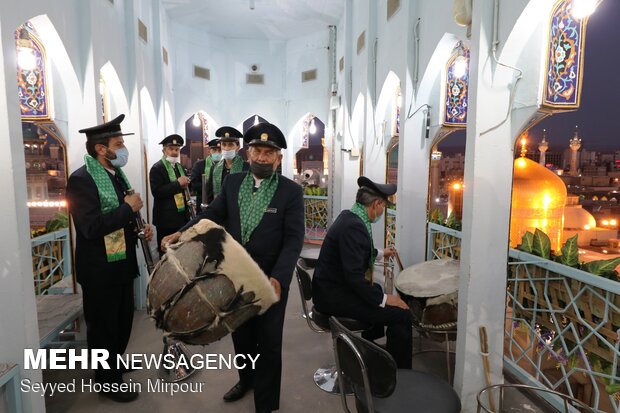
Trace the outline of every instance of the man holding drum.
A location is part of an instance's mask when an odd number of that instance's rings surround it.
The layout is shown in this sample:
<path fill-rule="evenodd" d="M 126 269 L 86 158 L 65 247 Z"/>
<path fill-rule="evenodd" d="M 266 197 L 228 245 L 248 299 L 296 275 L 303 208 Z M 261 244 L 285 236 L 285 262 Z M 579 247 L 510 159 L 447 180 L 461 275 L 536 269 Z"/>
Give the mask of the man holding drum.
<path fill-rule="evenodd" d="M 396 184 L 378 184 L 363 176 L 357 182 L 359 187 L 354 206 L 349 210 L 343 210 L 328 231 L 322 245 L 313 278 L 313 302 L 319 312 L 339 317 L 346 317 L 369 323 L 383 330 L 383 326 L 387 326 L 387 350 L 394 358 L 399 368 L 412 368 L 412 317 L 407 305 L 398 295 L 385 295 L 378 284 L 372 282 L 372 273 L 377 254 L 372 238 L 371 224 L 378 221 L 385 210 L 388 198 L 396 192 Z M 388 256 L 392 251 L 387 250 L 384 256 Z"/>
<path fill-rule="evenodd" d="M 250 172 L 230 173 L 223 182 L 220 194 L 196 218 L 180 230 L 184 231 L 204 217 L 223 225 L 227 231 L 237 241 L 243 245 L 252 258 L 269 278 L 280 300 L 263 314 L 248 321 L 232 333 L 236 354 L 259 355 L 255 370 L 251 370 L 249 366 L 239 371 L 240 380 L 223 396 L 226 402 L 238 401 L 253 387 L 256 412 L 270 412 L 279 408 L 282 362 L 282 337 L 285 311 L 289 288 L 296 262 L 302 249 L 304 236 L 304 209 L 302 187 L 276 172 L 282 158 L 281 149 L 286 149 L 286 142 L 283 134 L 276 126 L 268 123 L 258 123 L 245 132 L 244 141 L 249 147 Z M 176 242 L 182 233 L 178 232 L 162 239 L 162 250 L 169 243 Z"/>

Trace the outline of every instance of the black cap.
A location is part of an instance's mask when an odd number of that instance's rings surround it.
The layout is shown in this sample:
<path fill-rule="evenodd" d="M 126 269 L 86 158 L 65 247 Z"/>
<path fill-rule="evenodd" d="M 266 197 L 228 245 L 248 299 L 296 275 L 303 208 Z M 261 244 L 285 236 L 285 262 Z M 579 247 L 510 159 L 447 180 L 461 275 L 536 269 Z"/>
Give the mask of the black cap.
<path fill-rule="evenodd" d="M 379 184 L 372 181 L 364 176 L 360 176 L 357 181 L 358 186 L 361 188 L 365 188 L 369 190 L 382 198 L 386 199 L 390 196 L 395 194 L 397 190 L 397 186 L 394 184 Z"/>
<path fill-rule="evenodd" d="M 270 146 L 279 149 L 287 149 L 286 139 L 280 129 L 276 126 L 270 123 L 263 122 L 252 126 L 246 132 L 244 136 L 244 142 L 250 146 L 257 145 Z"/>
<path fill-rule="evenodd" d="M 114 119 L 100 125 L 95 126 L 79 130 L 79 133 L 85 133 L 88 140 L 94 140 L 112 137 L 131 135 L 134 135 L 134 133 L 122 133 L 120 123 L 124 120 L 125 116 L 123 113 Z"/>
<path fill-rule="evenodd" d="M 238 139 L 243 137 L 243 134 L 235 128 L 228 126 L 223 126 L 216 130 L 215 135 L 220 138 L 220 142 L 238 142 Z"/>
<path fill-rule="evenodd" d="M 173 134 L 168 136 L 160 142 L 158 143 L 165 147 L 168 146 L 183 146 L 184 144 L 184 140 L 180 135 L 176 134 Z"/>
<path fill-rule="evenodd" d="M 209 148 L 220 148 L 220 139 L 216 139 L 209 140 L 207 144 Z"/>

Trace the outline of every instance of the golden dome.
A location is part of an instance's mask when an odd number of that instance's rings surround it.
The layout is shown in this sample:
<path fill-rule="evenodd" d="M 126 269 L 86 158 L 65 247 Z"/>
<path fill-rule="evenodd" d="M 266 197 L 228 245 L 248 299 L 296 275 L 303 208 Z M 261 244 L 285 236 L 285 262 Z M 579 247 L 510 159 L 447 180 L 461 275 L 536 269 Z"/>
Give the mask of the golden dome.
<path fill-rule="evenodd" d="M 562 236 L 564 209 L 567 197 L 566 186 L 558 176 L 543 166 L 527 158 L 521 157 L 514 160 L 513 188 L 510 233 L 510 246 L 515 247 L 521 243 L 521 239 L 526 231 L 534 232 L 537 228 L 549 235 L 552 250 L 559 250 Z"/>

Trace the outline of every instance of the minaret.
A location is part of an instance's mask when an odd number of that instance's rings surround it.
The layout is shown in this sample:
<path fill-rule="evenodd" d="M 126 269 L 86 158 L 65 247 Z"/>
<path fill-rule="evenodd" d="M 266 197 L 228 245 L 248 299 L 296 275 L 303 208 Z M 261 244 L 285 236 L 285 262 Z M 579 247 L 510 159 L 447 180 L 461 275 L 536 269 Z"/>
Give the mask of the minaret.
<path fill-rule="evenodd" d="M 569 142 L 569 144 L 571 151 L 570 169 L 569 174 L 572 176 L 578 176 L 578 170 L 577 153 L 581 146 L 581 139 L 579 138 L 578 127 L 576 125 L 573 138 Z"/>
<path fill-rule="evenodd" d="M 540 152 L 539 164 L 543 166 L 547 165 L 546 164 L 546 152 L 548 149 L 548 143 L 546 140 L 546 129 L 543 129 L 543 138 L 541 142 L 539 144 L 538 148 Z"/>

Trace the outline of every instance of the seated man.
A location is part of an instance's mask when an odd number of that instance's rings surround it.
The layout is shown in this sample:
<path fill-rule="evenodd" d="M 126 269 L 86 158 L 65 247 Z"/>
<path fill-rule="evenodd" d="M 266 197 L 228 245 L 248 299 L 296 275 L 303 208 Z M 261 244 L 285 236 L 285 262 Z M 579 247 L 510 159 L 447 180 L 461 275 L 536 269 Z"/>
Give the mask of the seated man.
<path fill-rule="evenodd" d="M 387 350 L 394 358 L 399 368 L 411 368 L 412 340 L 412 317 L 407 305 L 398 295 L 387 295 L 383 293 L 380 286 L 372 283 L 372 275 L 373 265 L 377 254 L 372 238 L 371 223 L 376 222 L 384 212 L 388 197 L 396 192 L 396 185 L 377 184 L 362 175 L 357 182 L 359 187 L 356 197 L 356 202 L 350 210 L 343 210 L 328 231 L 322 246 L 313 278 L 313 297 L 314 305 L 319 312 L 340 317 L 346 317 L 373 324 L 376 327 L 387 326 Z M 386 250 L 385 257 L 394 252 Z"/>

